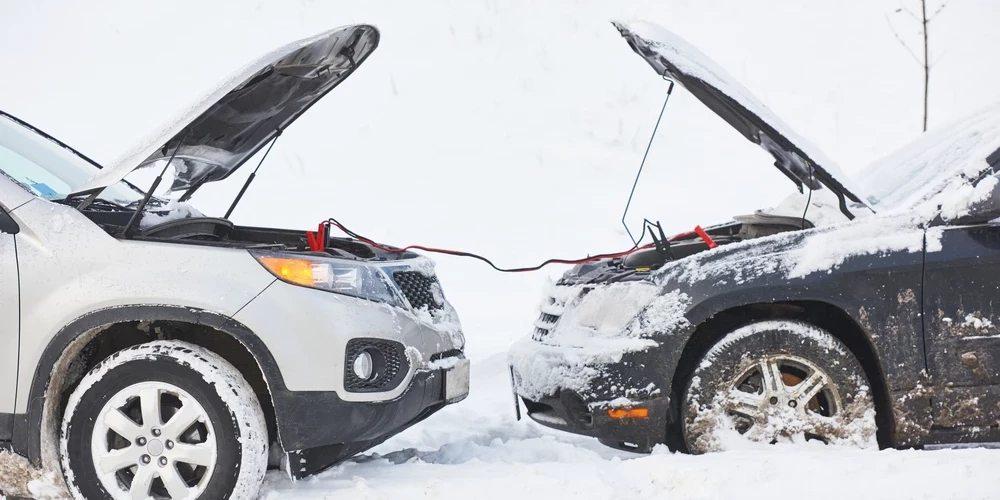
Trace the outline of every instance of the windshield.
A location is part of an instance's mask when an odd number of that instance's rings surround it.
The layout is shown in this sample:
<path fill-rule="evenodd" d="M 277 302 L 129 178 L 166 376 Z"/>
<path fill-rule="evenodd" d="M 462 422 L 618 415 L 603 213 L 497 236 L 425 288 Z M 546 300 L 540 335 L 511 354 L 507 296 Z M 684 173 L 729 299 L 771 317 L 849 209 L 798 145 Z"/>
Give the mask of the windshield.
<path fill-rule="evenodd" d="M 912 208 L 939 193 L 952 181 L 961 176 L 968 180 L 973 180 L 982 174 L 989 166 L 986 159 L 1000 147 L 1000 105 L 993 105 L 977 114 L 937 131 L 925 134 L 911 144 L 872 164 L 859 175 L 859 184 L 867 195 L 869 203 L 878 211 Z"/>
<path fill-rule="evenodd" d="M 70 192 L 71 186 L 78 185 L 101 170 L 66 148 L 5 116 L 0 115 L 0 170 L 27 190 L 38 196 L 51 201 L 62 201 Z M 126 206 L 142 199 L 144 192 L 123 181 L 110 186 L 98 198 Z"/>

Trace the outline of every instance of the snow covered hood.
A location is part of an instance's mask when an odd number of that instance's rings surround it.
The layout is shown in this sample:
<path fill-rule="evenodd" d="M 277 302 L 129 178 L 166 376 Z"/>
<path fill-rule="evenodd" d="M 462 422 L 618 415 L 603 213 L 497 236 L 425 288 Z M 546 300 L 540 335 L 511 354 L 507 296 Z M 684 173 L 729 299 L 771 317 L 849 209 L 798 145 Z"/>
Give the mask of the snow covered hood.
<path fill-rule="evenodd" d="M 202 183 L 226 178 L 311 106 L 350 75 L 379 44 L 379 32 L 375 27 L 367 25 L 352 25 L 335 29 L 285 45 L 251 62 L 205 97 L 194 104 L 150 139 L 143 142 L 111 167 L 106 168 L 83 183 L 72 187 L 73 194 L 93 192 L 118 182 L 135 170 L 172 157 L 176 172 L 171 191 L 187 189 Z"/>
<path fill-rule="evenodd" d="M 815 189 L 826 187 L 839 197 L 843 196 L 854 202 L 865 204 L 864 193 L 850 184 L 849 178 L 841 172 L 838 166 L 816 147 L 798 135 L 765 105 L 713 61 L 687 42 L 671 32 L 654 24 L 641 21 L 627 22 L 613 21 L 614 25 L 626 40 L 631 48 L 651 65 L 657 73 L 680 84 L 750 141 L 759 145 L 775 157 L 777 167 L 797 185 L 800 191 L 806 186 Z"/>

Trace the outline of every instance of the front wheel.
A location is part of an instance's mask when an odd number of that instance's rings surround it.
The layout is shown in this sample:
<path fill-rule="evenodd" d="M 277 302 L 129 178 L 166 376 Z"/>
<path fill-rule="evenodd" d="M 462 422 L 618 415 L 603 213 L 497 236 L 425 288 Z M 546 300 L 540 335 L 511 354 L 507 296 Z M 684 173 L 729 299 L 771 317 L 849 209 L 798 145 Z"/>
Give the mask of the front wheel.
<path fill-rule="evenodd" d="M 826 331 L 806 323 L 791 321 L 761 321 L 740 328 L 725 336 L 712 347 L 700 362 L 687 386 L 681 407 L 683 436 L 689 452 L 696 453 L 726 450 L 750 443 L 802 442 L 811 440 L 857 447 L 877 447 L 874 401 L 864 372 L 859 362 L 846 346 Z"/>
<path fill-rule="evenodd" d="M 83 378 L 70 397 L 63 420 L 61 440 L 62 467 L 68 488 L 76 500 L 197 499 L 251 500 L 257 496 L 267 465 L 268 436 L 264 416 L 254 392 L 242 375 L 229 363 L 217 355 L 198 346 L 177 341 L 158 341 L 122 350 L 103 361 Z"/>

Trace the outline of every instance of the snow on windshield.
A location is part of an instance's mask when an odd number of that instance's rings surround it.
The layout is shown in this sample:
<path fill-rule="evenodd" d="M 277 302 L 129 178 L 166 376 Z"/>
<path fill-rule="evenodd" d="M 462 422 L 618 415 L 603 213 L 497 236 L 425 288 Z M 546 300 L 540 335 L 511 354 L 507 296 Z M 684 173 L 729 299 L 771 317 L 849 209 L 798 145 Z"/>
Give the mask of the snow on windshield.
<path fill-rule="evenodd" d="M 989 167 L 986 158 L 1000 147 L 1000 103 L 996 103 L 972 116 L 936 131 L 925 134 L 916 141 L 892 154 L 875 162 L 864 170 L 858 182 L 869 196 L 868 201 L 874 205 L 877 211 L 912 208 L 925 201 L 935 198 L 934 208 L 942 201 L 935 194 L 946 195 L 945 188 L 963 178 L 969 180 L 975 179 Z"/>

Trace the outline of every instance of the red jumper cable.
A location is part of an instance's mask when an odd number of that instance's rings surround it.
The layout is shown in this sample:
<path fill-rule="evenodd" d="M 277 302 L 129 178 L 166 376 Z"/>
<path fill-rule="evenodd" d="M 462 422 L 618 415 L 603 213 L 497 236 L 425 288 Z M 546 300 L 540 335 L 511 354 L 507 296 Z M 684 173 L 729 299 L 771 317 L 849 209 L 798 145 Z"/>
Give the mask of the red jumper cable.
<path fill-rule="evenodd" d="M 398 248 L 382 245 L 352 231 L 336 220 L 331 218 L 319 224 L 316 232 L 307 231 L 307 242 L 311 251 L 323 251 L 329 234 L 328 226 L 333 225 L 349 236 L 380 250 L 392 253 L 402 253 L 413 249 L 429 252 L 456 256 L 473 258 L 485 262 L 497 271 L 515 273 L 536 271 L 550 264 L 583 264 L 605 259 L 610 259 L 624 257 L 635 252 L 656 247 L 656 242 L 643 245 L 636 245 L 631 249 L 620 252 L 600 254 L 578 259 L 549 259 L 536 266 L 519 268 L 500 268 L 487 258 L 470 252 L 417 245 L 410 245 L 402 248 Z M 710 249 L 718 246 L 707 233 L 700 226 L 696 226 L 693 231 L 676 234 L 667 239 L 667 243 L 695 236 L 700 237 Z"/>

